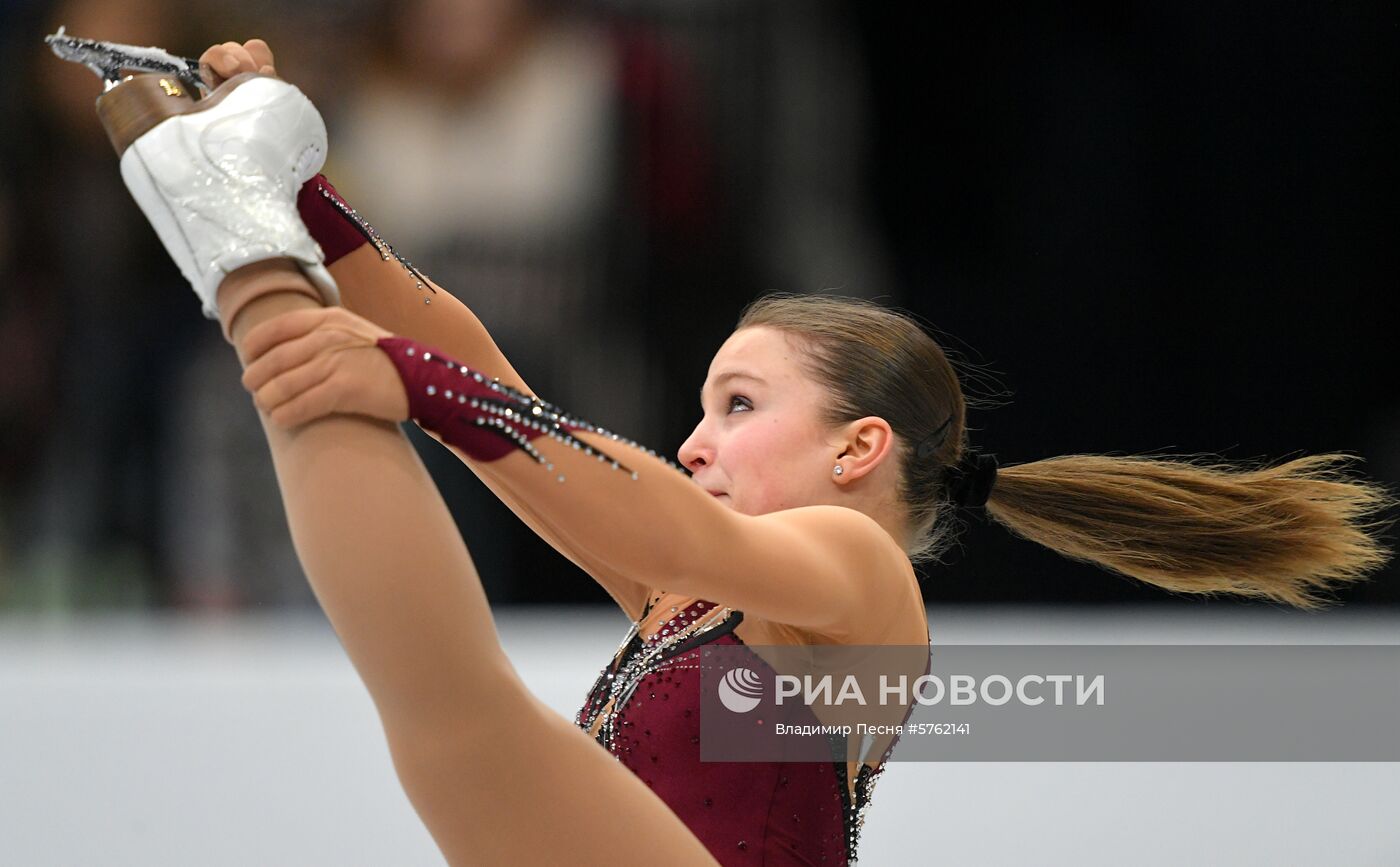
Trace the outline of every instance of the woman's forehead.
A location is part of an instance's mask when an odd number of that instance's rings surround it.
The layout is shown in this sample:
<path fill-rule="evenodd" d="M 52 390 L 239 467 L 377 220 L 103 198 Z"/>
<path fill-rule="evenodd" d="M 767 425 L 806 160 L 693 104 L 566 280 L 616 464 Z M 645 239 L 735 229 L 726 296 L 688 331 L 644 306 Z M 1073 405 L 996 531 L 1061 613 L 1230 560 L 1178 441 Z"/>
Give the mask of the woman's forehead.
<path fill-rule="evenodd" d="M 728 365 L 762 365 L 777 369 L 786 369 L 795 363 L 795 352 L 786 334 L 777 330 L 759 326 L 755 326 L 735 331 L 718 350 L 711 365 L 711 374 L 722 372 Z"/>
<path fill-rule="evenodd" d="M 746 383 L 757 379 L 760 386 L 767 386 L 779 391 L 795 395 L 810 387 L 815 387 L 808 379 L 800 365 L 799 353 L 790 336 L 780 330 L 757 326 L 752 326 L 733 333 L 716 354 L 710 366 L 705 385 L 701 388 L 701 399 L 703 403 L 706 388 L 717 389 L 727 381 L 738 376 Z"/>

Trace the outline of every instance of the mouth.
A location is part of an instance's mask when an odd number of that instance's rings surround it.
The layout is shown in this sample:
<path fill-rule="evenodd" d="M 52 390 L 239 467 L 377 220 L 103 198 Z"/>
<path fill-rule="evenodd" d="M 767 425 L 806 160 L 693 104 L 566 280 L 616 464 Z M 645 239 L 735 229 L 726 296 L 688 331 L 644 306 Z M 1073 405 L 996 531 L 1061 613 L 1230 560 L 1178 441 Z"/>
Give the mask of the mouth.
<path fill-rule="evenodd" d="M 711 491 L 706 492 L 710 494 L 715 497 L 725 497 L 729 495 L 723 492 Z"/>

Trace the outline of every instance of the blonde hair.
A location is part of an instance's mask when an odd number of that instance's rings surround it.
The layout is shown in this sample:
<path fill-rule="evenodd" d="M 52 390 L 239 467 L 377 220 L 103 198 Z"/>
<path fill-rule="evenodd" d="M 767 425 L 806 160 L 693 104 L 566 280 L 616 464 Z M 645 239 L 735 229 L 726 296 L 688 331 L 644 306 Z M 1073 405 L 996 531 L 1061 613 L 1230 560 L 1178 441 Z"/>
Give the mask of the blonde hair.
<path fill-rule="evenodd" d="M 1182 594 L 1226 593 L 1267 599 L 1310 610 L 1326 604 L 1319 592 L 1361 579 L 1384 564 L 1391 554 L 1376 538 L 1386 523 L 1375 516 L 1397 503 L 1386 488 L 1342 473 L 1354 456 L 1335 453 L 1302 457 L 1276 466 L 1253 466 L 1202 456 L 1076 454 L 1001 467 L 984 509 L 992 522 L 1066 556 Z M 967 450 L 966 399 L 956 370 L 938 343 L 909 316 L 864 300 L 832 296 L 775 294 L 759 298 L 743 310 L 736 329 L 765 326 L 796 337 L 805 372 L 832 394 L 823 417 L 832 427 L 870 415 L 886 419 L 898 438 L 901 470 L 898 496 L 906 508 L 912 541 L 905 551 L 915 563 L 936 560 L 953 542 L 957 526 L 946 489 L 947 469 L 956 465 Z M 941 443 L 925 460 L 915 460 L 915 446 L 948 421 Z"/>

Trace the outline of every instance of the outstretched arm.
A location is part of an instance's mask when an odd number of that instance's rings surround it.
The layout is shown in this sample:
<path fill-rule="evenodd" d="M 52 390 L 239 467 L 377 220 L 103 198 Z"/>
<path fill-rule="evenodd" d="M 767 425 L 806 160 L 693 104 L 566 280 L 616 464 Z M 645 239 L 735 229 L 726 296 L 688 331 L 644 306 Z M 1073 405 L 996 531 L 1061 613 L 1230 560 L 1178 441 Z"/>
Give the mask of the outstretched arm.
<path fill-rule="evenodd" d="M 474 464 L 478 472 L 522 503 L 557 532 L 562 545 L 630 580 L 724 603 L 762 619 L 809 629 L 840 641 L 877 640 L 894 610 L 917 601 L 906 558 L 882 527 L 863 513 L 837 506 L 808 506 L 753 517 L 729 510 L 672 466 L 647 450 L 468 367 L 434 347 L 401 338 L 391 338 L 341 307 L 298 311 L 265 322 L 249 334 L 245 347 L 252 359 L 243 381 L 273 423 L 291 428 L 332 413 L 358 413 L 395 421 L 411 416 Z M 350 369 L 341 359 L 356 357 L 341 350 L 372 346 L 382 349 L 382 359 Z"/>

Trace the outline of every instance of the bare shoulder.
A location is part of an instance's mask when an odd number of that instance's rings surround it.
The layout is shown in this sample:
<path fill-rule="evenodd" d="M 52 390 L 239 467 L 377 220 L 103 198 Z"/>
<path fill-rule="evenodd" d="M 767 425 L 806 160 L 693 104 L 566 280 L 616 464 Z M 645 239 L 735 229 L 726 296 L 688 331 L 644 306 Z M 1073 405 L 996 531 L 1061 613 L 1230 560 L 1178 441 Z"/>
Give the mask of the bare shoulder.
<path fill-rule="evenodd" d="M 902 564 L 908 565 L 908 558 L 890 535 L 875 519 L 858 510 L 836 505 L 811 505 L 764 514 L 761 519 L 783 524 L 802 535 L 806 544 L 820 547 L 832 554 L 874 567 L 896 569 Z"/>
<path fill-rule="evenodd" d="M 836 505 L 819 505 L 773 513 L 804 537 L 804 542 L 818 548 L 844 572 L 855 588 L 855 602 L 838 628 L 822 630 L 783 625 L 782 630 L 808 638 L 804 643 L 879 644 L 896 644 L 926 641 L 927 636 L 925 612 L 916 574 L 906 553 L 876 520 L 860 511 Z"/>

